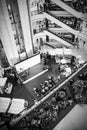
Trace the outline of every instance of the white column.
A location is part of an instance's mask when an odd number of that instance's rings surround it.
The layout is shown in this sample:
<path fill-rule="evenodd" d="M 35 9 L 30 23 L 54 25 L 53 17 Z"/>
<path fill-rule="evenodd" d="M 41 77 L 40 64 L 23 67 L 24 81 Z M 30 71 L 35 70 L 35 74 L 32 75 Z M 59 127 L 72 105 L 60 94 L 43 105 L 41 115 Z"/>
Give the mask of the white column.
<path fill-rule="evenodd" d="M 21 23 L 23 32 L 24 40 L 24 42 L 27 54 L 29 55 L 33 53 L 32 41 L 31 34 L 32 33 L 30 29 L 30 23 L 28 14 L 27 5 L 27 1 L 25 0 L 17 0 L 18 2 L 19 11 Z"/>
<path fill-rule="evenodd" d="M 7 7 L 5 1 L 6 0 L 0 0 L 0 35 L 3 46 L 8 60 L 11 65 L 15 65 L 13 64 L 16 63 L 18 59 L 18 54 L 15 41 L 14 38 L 14 36 L 11 25 L 8 12 Z"/>

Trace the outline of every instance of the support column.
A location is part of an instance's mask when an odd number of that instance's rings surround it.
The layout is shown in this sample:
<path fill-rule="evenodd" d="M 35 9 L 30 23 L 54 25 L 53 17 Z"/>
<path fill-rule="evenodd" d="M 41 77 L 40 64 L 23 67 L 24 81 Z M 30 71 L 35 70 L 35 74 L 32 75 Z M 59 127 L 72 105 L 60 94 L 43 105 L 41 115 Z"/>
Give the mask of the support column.
<path fill-rule="evenodd" d="M 3 46 L 8 60 L 10 64 L 10 65 L 14 65 L 18 60 L 18 56 L 19 58 L 16 45 L 14 38 L 14 36 L 11 25 L 8 12 L 7 7 L 5 1 L 6 0 L 0 0 L 0 35 Z"/>
<path fill-rule="evenodd" d="M 17 0 L 18 2 L 19 11 L 21 23 L 23 32 L 24 39 L 24 43 L 25 45 L 26 51 L 29 56 L 33 54 L 33 49 L 32 42 L 33 42 L 31 37 L 31 33 L 32 33 L 30 29 L 30 23 L 28 15 L 27 5 L 27 1 L 25 0 Z"/>

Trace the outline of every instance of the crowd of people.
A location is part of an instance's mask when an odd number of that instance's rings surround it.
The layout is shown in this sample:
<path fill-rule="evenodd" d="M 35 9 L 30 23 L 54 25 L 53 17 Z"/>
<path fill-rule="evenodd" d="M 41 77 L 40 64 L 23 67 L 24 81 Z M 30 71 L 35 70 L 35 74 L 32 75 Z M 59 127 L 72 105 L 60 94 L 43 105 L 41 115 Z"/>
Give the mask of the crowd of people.
<path fill-rule="evenodd" d="M 80 74 L 76 77 L 70 80 L 67 84 L 63 86 L 58 90 L 48 99 L 44 102 L 38 107 L 33 110 L 33 115 L 32 112 L 28 115 L 23 118 L 21 122 L 20 120 L 20 127 L 21 127 L 25 130 L 25 129 L 37 130 L 44 130 L 42 129 L 49 130 L 50 128 L 50 126 L 57 122 L 58 119 L 60 114 L 62 111 L 67 109 L 67 107 L 72 106 L 75 102 L 75 104 L 78 103 L 80 104 L 87 103 L 87 81 L 86 83 L 87 77 L 87 69 L 84 74 L 84 72 Z M 39 96 L 38 95 L 43 97 L 53 86 L 56 86 L 56 82 L 54 81 L 54 77 L 49 75 L 48 80 L 44 81 L 44 83 L 40 84 L 40 90 L 45 90 L 41 92 L 40 93 L 36 92 L 37 96 Z M 7 113 L 1 113 L 0 116 L 0 127 L 6 126 L 8 129 L 12 126 L 10 126 L 10 121 L 17 116 L 16 114 L 14 118 L 14 115 Z M 73 66 L 73 63 L 75 67 L 75 61 L 74 56 L 71 61 Z M 35 91 L 37 90 L 33 90 Z"/>
<path fill-rule="evenodd" d="M 11 130 L 10 121 L 17 116 L 13 115 L 15 114 L 5 113 L 0 113 L 0 128 L 1 130 L 4 129 Z"/>
<path fill-rule="evenodd" d="M 75 79 L 74 79 L 70 81 L 69 85 L 68 85 L 71 92 L 71 94 L 73 98 L 75 103 L 79 103 L 82 104 L 87 103 L 87 80 L 86 82 L 87 78 L 87 69 L 86 72 L 79 75 L 76 81 Z"/>
<path fill-rule="evenodd" d="M 41 104 L 42 105 L 34 110 L 33 109 L 33 114 L 31 113 L 23 118 L 21 122 L 20 123 L 20 127 L 21 127 L 28 130 L 49 130 L 51 125 L 55 123 L 57 121 L 62 110 L 65 110 L 68 106 L 72 106 L 75 102 L 76 103 L 82 104 L 87 103 L 87 71 L 84 72 L 86 73 L 82 73 L 76 78 L 78 79 L 73 79 L 69 81 L 69 84 L 68 84 L 64 87 L 60 89 L 50 97 L 50 99 Z M 34 88 L 34 92 L 35 92 L 37 96 L 43 96 L 53 88 L 56 84 L 54 79 L 51 75 L 44 83 L 40 84 L 40 89 L 36 88 Z M 85 13 L 85 7 L 87 4 L 86 0 L 74 0 L 66 3 L 70 5 L 70 6 L 78 11 Z M 4 125 L 5 126 L 9 129 L 11 129 L 9 124 L 12 119 L 15 118 L 14 115 L 7 113 L 0 113 L 0 127 L 1 129 Z M 71 27 L 77 30 L 80 28 L 80 22 L 78 19 L 74 18 L 72 19 L 60 17 L 58 19 L 66 24 Z M 14 70 L 12 68 L 11 70 L 5 71 L 4 76 L 5 76 L 9 79 L 7 80 L 8 84 L 9 82 L 13 84 L 14 87 L 16 83 L 17 85 L 18 83 L 18 78 Z M 41 58 L 44 65 L 51 65 L 50 63 L 51 58 L 49 54 L 43 55 L 45 56 L 41 55 Z M 39 13 L 40 13 L 44 10 L 48 10 L 46 3 L 42 5 L 37 3 L 38 14 Z M 48 21 L 46 21 L 46 27 L 48 27 Z M 42 29 L 43 29 L 43 25 L 39 28 Z M 62 35 L 63 36 L 59 35 L 64 38 L 64 36 Z M 61 1 L 65 2 L 64 0 Z M 72 61 L 73 63 L 73 60 Z"/>
<path fill-rule="evenodd" d="M 53 76 L 49 76 L 47 80 L 44 81 L 44 83 L 41 83 L 39 88 L 34 88 L 34 92 L 35 92 L 37 96 L 41 97 L 42 95 L 42 97 L 48 93 L 54 86 L 55 88 L 56 82 L 57 81 L 55 81 Z"/>
<path fill-rule="evenodd" d="M 21 122 L 20 121 L 20 126 L 25 129 L 27 128 L 27 130 L 31 129 L 32 130 L 42 130 L 44 129 L 49 130 L 53 123 L 55 123 L 58 119 L 58 117 L 62 110 L 64 110 L 69 106 L 75 104 L 82 104 L 87 103 L 87 80 L 86 82 L 87 78 L 87 71 L 86 69 L 85 73 L 82 73 L 76 77 L 72 79 L 63 87 L 53 94 L 51 98 L 43 103 L 40 107 L 36 108 L 33 112 L 33 114 L 30 114 L 23 118 Z"/>
<path fill-rule="evenodd" d="M 73 105 L 73 100 L 69 92 L 68 93 L 68 88 L 61 88 L 59 91 L 54 94 L 53 95 L 50 99 L 42 104 L 41 104 L 40 108 L 38 108 L 33 111 L 33 115 L 31 114 L 30 114 L 23 118 L 20 124 L 21 127 L 25 129 L 26 127 L 28 130 L 32 129 L 30 130 L 45 130 L 43 129 L 48 130 L 52 128 L 50 128 L 58 119 L 59 115 L 61 112 L 61 111 L 65 109 L 69 106 Z"/>

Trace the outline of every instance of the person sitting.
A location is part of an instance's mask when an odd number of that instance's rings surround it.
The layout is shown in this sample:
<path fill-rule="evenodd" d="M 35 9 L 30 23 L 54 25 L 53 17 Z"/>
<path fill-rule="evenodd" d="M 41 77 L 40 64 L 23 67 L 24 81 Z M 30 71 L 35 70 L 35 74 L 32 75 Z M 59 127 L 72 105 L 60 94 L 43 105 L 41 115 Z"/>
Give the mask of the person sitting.
<path fill-rule="evenodd" d="M 48 91 L 49 89 L 49 87 L 47 86 L 45 86 L 45 90 Z"/>
<path fill-rule="evenodd" d="M 45 87 L 44 83 L 42 86 L 42 89 L 46 88 Z"/>
<path fill-rule="evenodd" d="M 43 88 L 43 83 L 41 83 L 40 86 L 40 88 Z"/>
<path fill-rule="evenodd" d="M 41 91 L 41 94 L 45 94 L 46 91 L 44 87 Z"/>
<path fill-rule="evenodd" d="M 46 80 L 44 84 L 46 86 L 50 85 L 49 84 L 49 81 Z"/>
<path fill-rule="evenodd" d="M 52 84 L 52 80 L 49 80 L 49 84 Z"/>
<path fill-rule="evenodd" d="M 48 88 L 49 87 L 50 90 L 52 88 L 52 84 L 49 84 Z"/>
<path fill-rule="evenodd" d="M 40 92 L 38 88 L 33 88 L 33 89 L 37 96 L 40 96 Z"/>

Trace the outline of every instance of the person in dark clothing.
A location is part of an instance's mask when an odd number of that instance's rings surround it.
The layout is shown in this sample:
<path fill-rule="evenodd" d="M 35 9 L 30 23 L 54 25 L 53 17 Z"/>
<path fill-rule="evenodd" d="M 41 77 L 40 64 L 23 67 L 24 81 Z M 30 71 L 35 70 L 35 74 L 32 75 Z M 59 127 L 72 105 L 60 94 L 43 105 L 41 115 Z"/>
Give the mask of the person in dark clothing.
<path fill-rule="evenodd" d="M 75 56 L 72 56 L 71 59 L 71 64 L 72 66 L 75 65 Z"/>

